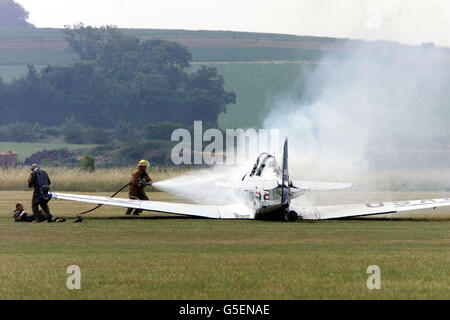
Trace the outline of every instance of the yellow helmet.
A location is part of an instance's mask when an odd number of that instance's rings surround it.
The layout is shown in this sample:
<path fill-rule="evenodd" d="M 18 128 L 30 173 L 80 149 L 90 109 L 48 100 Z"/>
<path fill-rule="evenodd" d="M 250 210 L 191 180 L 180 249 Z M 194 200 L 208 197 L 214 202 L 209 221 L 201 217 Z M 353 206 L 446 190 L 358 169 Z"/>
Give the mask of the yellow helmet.
<path fill-rule="evenodd" d="M 139 166 L 149 167 L 150 165 L 150 163 L 146 160 L 142 160 L 139 162 Z"/>

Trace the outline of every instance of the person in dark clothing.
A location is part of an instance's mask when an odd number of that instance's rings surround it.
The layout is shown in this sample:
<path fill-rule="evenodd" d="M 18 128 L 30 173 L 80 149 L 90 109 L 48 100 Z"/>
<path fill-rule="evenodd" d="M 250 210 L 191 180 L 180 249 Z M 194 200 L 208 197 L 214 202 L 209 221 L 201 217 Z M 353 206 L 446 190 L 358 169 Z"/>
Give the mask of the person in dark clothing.
<path fill-rule="evenodd" d="M 15 222 L 31 222 L 35 221 L 35 219 L 34 215 L 30 214 L 25 211 L 22 203 L 17 203 L 16 206 L 13 217 L 14 217 Z"/>
<path fill-rule="evenodd" d="M 31 172 L 28 179 L 28 184 L 29 188 L 34 188 L 32 200 L 32 209 L 34 216 L 35 220 L 39 222 L 46 220 L 49 222 L 54 222 L 55 220 L 52 215 L 48 206 L 48 202 L 51 198 L 49 191 L 49 187 L 51 183 L 50 179 L 45 171 L 40 169 L 36 163 L 31 166 Z M 38 210 L 41 206 L 42 211 Z"/>
<path fill-rule="evenodd" d="M 129 189 L 129 195 L 128 195 L 130 199 L 149 200 L 144 190 L 147 185 L 151 185 L 152 181 L 150 177 L 147 172 L 147 168 L 151 164 L 145 160 L 140 160 L 138 168 L 132 175 L 130 182 Z M 143 211 L 139 209 L 132 210 L 133 208 L 127 208 L 126 215 L 133 213 L 133 215 L 138 215 Z"/>

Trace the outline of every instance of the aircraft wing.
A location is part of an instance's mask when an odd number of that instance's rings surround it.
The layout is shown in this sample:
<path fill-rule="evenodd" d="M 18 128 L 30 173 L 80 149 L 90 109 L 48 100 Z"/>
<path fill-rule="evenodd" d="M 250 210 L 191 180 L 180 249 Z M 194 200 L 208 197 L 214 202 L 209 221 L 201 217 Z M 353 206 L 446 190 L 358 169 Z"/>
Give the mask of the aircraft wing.
<path fill-rule="evenodd" d="M 98 196 L 58 193 L 52 193 L 52 198 L 59 200 L 65 200 L 104 205 L 140 209 L 148 211 L 161 212 L 165 213 L 183 215 L 200 217 L 218 219 L 254 219 L 254 213 L 248 206 L 239 204 L 235 205 L 219 206 L 195 204 L 153 201 L 146 201 Z"/>
<path fill-rule="evenodd" d="M 450 206 L 450 198 L 443 198 L 441 199 L 413 200 L 407 201 L 401 201 L 380 203 L 358 204 L 322 206 L 305 208 L 297 208 L 290 206 L 293 210 L 301 214 L 302 219 L 309 220 L 335 219 L 340 218 L 386 214 L 408 211 L 413 210 L 437 208 L 439 207 Z"/>
<path fill-rule="evenodd" d="M 342 183 L 330 182 L 308 181 L 298 181 L 292 180 L 292 187 L 297 189 L 301 189 L 311 191 L 317 191 L 336 190 L 349 188 L 353 185 L 350 183 Z"/>

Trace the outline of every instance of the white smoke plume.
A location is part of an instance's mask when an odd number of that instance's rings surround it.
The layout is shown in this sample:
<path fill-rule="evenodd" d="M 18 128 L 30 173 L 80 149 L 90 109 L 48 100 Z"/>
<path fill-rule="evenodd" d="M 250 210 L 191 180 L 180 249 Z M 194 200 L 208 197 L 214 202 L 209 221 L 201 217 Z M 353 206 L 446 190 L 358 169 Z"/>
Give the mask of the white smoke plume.
<path fill-rule="evenodd" d="M 402 47 L 387 43 L 379 43 L 355 47 L 346 53 L 329 53 L 317 66 L 312 75 L 302 75 L 299 81 L 307 81 L 307 90 L 299 93 L 294 86 L 274 99 L 271 112 L 264 122 L 265 128 L 279 128 L 282 136 L 289 136 L 290 148 L 290 165 L 291 173 L 299 178 L 359 178 L 361 174 L 373 169 L 415 169 L 419 167 L 450 166 L 450 158 L 448 153 L 441 153 L 442 160 L 439 164 L 430 151 L 449 148 L 450 90 L 450 54 L 449 50 L 426 47 Z"/>
<path fill-rule="evenodd" d="M 450 167 L 450 132 L 449 128 L 450 110 L 450 50 L 428 47 L 399 46 L 388 43 L 367 44 L 356 47 L 354 42 L 345 47 L 350 51 L 330 53 L 317 64 L 313 73 L 301 73 L 298 81 L 307 82 L 306 90 L 300 91 L 295 84 L 273 99 L 271 111 L 263 123 L 265 129 L 280 129 L 280 138 L 289 137 L 289 168 L 292 179 L 353 182 L 357 190 L 397 190 L 401 187 L 415 185 L 422 190 L 441 190 L 450 184 L 443 180 L 449 176 L 448 169 L 444 175 L 437 168 Z M 200 170 L 188 175 L 154 184 L 160 189 L 172 192 L 197 202 L 221 204 L 246 200 L 233 190 L 226 190 L 215 185 L 215 181 L 239 181 L 257 157 L 256 153 L 246 162 L 231 167 L 221 166 Z M 315 195 L 301 197 L 304 203 L 315 202 Z M 281 150 L 276 155 L 280 163 Z"/>

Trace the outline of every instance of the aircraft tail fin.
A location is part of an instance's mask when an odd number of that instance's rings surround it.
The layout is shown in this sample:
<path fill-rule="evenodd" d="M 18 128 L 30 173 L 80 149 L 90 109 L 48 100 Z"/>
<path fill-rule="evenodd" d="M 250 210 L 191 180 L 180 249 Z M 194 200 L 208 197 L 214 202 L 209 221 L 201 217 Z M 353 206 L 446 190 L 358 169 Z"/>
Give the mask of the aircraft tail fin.
<path fill-rule="evenodd" d="M 286 207 L 290 206 L 289 205 L 289 181 L 288 160 L 288 141 L 286 137 L 284 144 L 283 150 L 282 171 L 282 181 L 281 204 Z"/>

